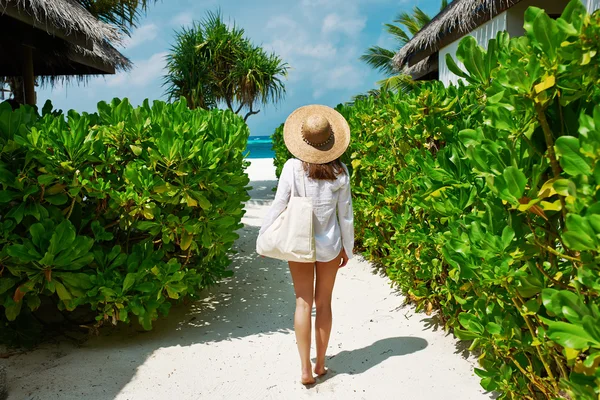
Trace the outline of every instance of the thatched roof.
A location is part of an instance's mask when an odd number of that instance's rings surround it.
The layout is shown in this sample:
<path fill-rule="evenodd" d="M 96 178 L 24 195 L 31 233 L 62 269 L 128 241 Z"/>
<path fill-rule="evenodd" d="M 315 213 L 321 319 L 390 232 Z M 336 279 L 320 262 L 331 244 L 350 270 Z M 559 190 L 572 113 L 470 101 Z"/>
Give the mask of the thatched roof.
<path fill-rule="evenodd" d="M 402 74 L 409 75 L 414 80 L 418 80 L 428 74 L 434 72 L 438 70 L 438 58 L 437 54 L 433 54 L 428 56 L 414 65 L 412 66 L 405 65 L 405 66 L 401 71 Z"/>
<path fill-rule="evenodd" d="M 413 66 L 428 56 L 438 51 L 443 41 L 450 42 L 470 32 L 483 23 L 488 21 L 505 10 L 520 2 L 522 0 L 454 0 L 450 5 L 437 15 L 425 26 L 394 56 L 393 61 L 397 69 L 401 70 L 408 65 Z"/>
<path fill-rule="evenodd" d="M 0 76 L 18 76 L 21 68 L 18 54 L 20 46 L 24 45 L 33 48 L 35 52 L 34 67 L 35 75 L 45 77 L 73 75 L 78 76 L 113 73 L 117 70 L 128 70 L 132 63 L 112 46 L 122 41 L 121 32 L 115 27 L 98 20 L 76 1 L 72 0 L 0 0 Z"/>
<path fill-rule="evenodd" d="M 93 41 L 100 42 L 106 40 L 115 43 L 121 41 L 121 36 L 116 28 L 95 18 L 83 7 L 78 3 L 72 0 L 0 0 L 0 13 L 9 15 L 24 22 L 33 24 L 34 26 L 52 33 L 49 28 L 59 29 L 67 34 L 79 35 Z"/>

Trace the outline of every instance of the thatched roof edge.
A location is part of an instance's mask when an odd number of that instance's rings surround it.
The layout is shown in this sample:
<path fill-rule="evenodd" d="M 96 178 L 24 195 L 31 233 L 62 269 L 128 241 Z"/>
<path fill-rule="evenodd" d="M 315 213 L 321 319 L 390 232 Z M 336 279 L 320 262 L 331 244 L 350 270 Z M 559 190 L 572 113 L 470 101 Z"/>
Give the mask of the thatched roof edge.
<path fill-rule="evenodd" d="M 425 26 L 404 46 L 400 50 L 393 58 L 393 62 L 398 70 L 402 70 L 408 62 L 411 56 L 420 51 L 425 50 L 431 50 L 434 52 L 439 50 L 439 43 L 443 36 L 450 32 L 458 32 L 466 34 L 476 28 L 478 19 L 483 13 L 489 15 L 489 20 L 498 14 L 498 10 L 508 8 L 522 0 L 454 0 L 449 6 L 437 15 Z"/>
<path fill-rule="evenodd" d="M 76 1 L 72 0 L 0 0 L 0 15 L 6 13 L 9 18 L 15 18 L 47 32 L 52 36 L 56 34 L 66 35 L 67 52 L 64 58 L 95 68 L 100 73 L 111 73 L 130 70 L 132 66 L 131 61 L 117 50 L 113 45 L 122 42 L 122 34 L 116 27 L 98 20 Z M 88 73 L 81 75 L 75 75 L 75 79 L 83 79 Z M 60 80 L 71 80 L 69 76 L 63 76 Z"/>
<path fill-rule="evenodd" d="M 3 14 L 5 9 L 9 6 L 17 7 L 21 11 L 26 13 L 33 19 L 36 24 L 35 26 L 41 29 L 47 28 L 50 25 L 63 31 L 67 34 L 82 35 L 95 42 L 101 42 L 108 41 L 114 43 L 119 43 L 122 39 L 122 35 L 116 27 L 98 20 L 83 7 L 78 3 L 72 0 L 0 0 L 0 14 Z"/>
<path fill-rule="evenodd" d="M 412 79 L 417 79 L 437 69 L 437 57 L 429 56 L 412 66 L 405 66 L 400 73 L 411 76 Z"/>

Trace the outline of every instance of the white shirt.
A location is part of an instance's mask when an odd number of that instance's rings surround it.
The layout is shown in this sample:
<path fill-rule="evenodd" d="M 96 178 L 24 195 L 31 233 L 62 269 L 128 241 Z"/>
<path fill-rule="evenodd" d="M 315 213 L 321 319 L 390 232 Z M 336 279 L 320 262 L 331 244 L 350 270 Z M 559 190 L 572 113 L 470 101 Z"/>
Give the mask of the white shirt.
<path fill-rule="evenodd" d="M 303 195 L 303 177 L 306 190 L 306 196 L 313 199 L 313 224 L 315 239 L 316 261 L 326 262 L 335 259 L 344 247 L 347 257 L 351 259 L 354 242 L 353 212 L 349 176 L 345 165 L 346 174 L 340 174 L 334 181 L 326 180 L 311 179 L 304 170 L 301 161 L 297 159 L 289 159 L 284 166 L 280 178 L 275 198 L 270 209 L 263 222 L 259 235 L 263 233 L 277 218 L 286 209 L 290 196 L 293 178 L 296 195 Z"/>

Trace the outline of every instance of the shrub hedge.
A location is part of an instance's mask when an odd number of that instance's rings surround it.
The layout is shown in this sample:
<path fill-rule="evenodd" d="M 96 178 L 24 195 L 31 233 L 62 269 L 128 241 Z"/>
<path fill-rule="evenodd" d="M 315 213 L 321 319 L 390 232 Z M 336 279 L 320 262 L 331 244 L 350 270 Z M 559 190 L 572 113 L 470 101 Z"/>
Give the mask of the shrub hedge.
<path fill-rule="evenodd" d="M 33 108 L 23 107 L 13 112 L 7 104 L 0 104 L 0 274 L 1 339 L 28 338 L 28 331 L 35 327 L 33 313 L 40 305 L 42 297 L 52 299 L 60 310 L 71 311 L 81 306 L 92 307 L 98 322 L 129 322 L 134 316 L 145 329 L 150 329 L 159 312 L 166 315 L 173 300 L 194 296 L 200 290 L 231 274 L 229 253 L 238 235 L 248 183 L 243 155 L 249 132 L 242 119 L 227 111 L 189 110 L 184 100 L 170 104 L 157 101 L 135 108 L 125 99 L 101 102 L 96 113 L 51 113 L 49 104 L 39 116 Z"/>
<path fill-rule="evenodd" d="M 438 81 L 417 86 L 411 94 L 382 94 L 337 107 L 352 127 L 351 164 L 357 239 L 365 257 L 385 267 L 389 277 L 421 311 L 437 313 L 443 324 L 459 338 L 472 341 L 471 350 L 477 350 L 481 368 L 475 368 L 484 389 L 501 392 L 501 398 L 526 399 L 599 399 L 600 390 L 600 98 L 600 12 L 589 16 L 579 0 L 573 0 L 558 20 L 553 20 L 542 10 L 532 7 L 525 12 L 525 36 L 511 39 L 503 32 L 490 42 L 486 52 L 470 36 L 461 41 L 456 57 L 464 63 L 464 72 L 449 58 L 450 68 L 467 82 L 446 88 Z M 277 130 L 274 140 L 278 167 L 289 156 Z"/>

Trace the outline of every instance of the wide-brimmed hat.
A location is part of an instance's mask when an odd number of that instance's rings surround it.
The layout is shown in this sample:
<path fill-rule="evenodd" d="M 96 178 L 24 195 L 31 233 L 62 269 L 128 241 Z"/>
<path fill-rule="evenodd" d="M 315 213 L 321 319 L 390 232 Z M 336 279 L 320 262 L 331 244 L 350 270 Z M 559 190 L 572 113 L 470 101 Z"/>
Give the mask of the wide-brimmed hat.
<path fill-rule="evenodd" d="M 287 148 L 295 157 L 303 161 L 316 164 L 324 164 L 339 158 L 346 150 L 350 141 L 350 128 L 344 117 L 338 112 L 330 107 L 322 105 L 308 105 L 299 108 L 290 114 L 284 125 L 283 136 Z"/>

